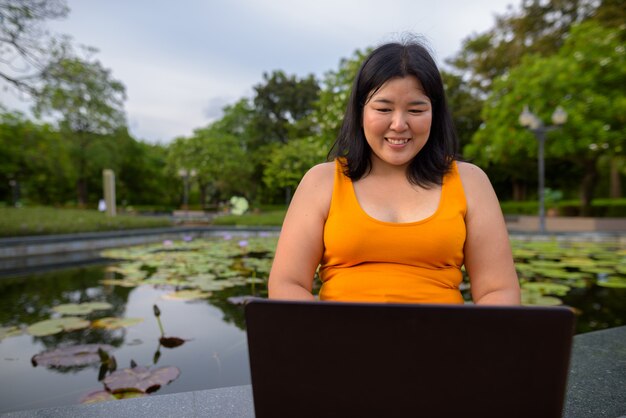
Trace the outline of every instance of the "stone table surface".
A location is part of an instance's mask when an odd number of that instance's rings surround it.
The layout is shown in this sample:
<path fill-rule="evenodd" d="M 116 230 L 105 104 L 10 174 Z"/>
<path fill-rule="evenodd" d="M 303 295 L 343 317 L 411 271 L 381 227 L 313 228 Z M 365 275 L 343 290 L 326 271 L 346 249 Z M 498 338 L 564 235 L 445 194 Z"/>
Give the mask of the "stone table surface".
<path fill-rule="evenodd" d="M 577 335 L 574 339 L 564 414 L 564 418 L 626 417 L 626 326 Z M 3 418 L 48 417 L 83 417 L 87 418 L 114 417 L 135 417 L 139 418 L 172 417 L 201 417 L 237 418 L 254 417 L 251 385 L 224 388 L 154 396 L 88 405 L 77 405 L 11 412 L 0 415 Z"/>

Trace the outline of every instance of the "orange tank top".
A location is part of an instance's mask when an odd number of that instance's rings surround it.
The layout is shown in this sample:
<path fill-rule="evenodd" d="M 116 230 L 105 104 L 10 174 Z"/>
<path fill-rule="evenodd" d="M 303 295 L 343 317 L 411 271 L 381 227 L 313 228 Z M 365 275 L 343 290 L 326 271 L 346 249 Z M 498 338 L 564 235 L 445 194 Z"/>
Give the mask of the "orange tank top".
<path fill-rule="evenodd" d="M 465 219 L 466 201 L 456 162 L 452 164 L 451 171 L 444 177 L 439 205 L 435 213 L 426 219 L 409 223 L 393 223 L 380 221 L 369 216 L 361 207 L 355 194 L 352 182 L 343 172 L 341 164 L 337 159 L 332 197 L 328 217 L 324 227 L 324 251 L 319 273 L 323 284 L 320 290 L 320 300 L 413 303 L 464 303 L 459 288 L 462 279 L 463 251 L 466 235 Z"/>

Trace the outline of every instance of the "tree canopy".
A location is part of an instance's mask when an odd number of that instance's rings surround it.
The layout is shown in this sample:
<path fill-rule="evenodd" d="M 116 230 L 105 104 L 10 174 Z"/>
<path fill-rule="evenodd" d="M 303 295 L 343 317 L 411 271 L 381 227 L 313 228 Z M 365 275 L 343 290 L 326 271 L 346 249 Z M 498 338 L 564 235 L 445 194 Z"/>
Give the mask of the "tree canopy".
<path fill-rule="evenodd" d="M 562 106 L 568 114 L 568 121 L 562 128 L 551 133 L 546 144 L 546 157 L 569 161 L 580 169 L 581 196 L 586 207 L 590 204 L 597 175 L 597 161 L 604 154 L 624 155 L 626 100 L 622 89 L 626 82 L 626 50 L 623 43 L 625 28 L 606 28 L 595 22 L 589 21 L 573 27 L 564 44 L 557 54 L 548 57 L 528 56 L 523 59 L 521 64 L 494 81 L 492 91 L 485 103 L 483 110 L 484 127 L 476 133 L 471 144 L 466 147 L 466 154 L 485 164 L 494 164 L 508 167 L 511 175 L 522 167 L 528 167 L 527 160 L 536 156 L 537 145 L 532 133 L 521 127 L 517 119 L 524 105 L 528 105 L 547 124 L 556 106 Z"/>

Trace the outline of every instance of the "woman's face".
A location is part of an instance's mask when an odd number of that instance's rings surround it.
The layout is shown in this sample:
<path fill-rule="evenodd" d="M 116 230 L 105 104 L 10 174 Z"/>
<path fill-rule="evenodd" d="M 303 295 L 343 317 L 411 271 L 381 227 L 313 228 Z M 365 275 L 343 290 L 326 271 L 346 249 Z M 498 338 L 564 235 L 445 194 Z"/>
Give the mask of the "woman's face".
<path fill-rule="evenodd" d="M 425 145 L 429 137 L 432 119 L 432 109 L 430 100 L 423 91 L 421 84 L 416 77 L 412 76 L 389 79 L 380 89 L 370 96 L 363 109 L 363 126 L 365 137 L 372 150 L 372 164 L 373 168 L 381 164 L 397 166 L 407 166 Z"/>

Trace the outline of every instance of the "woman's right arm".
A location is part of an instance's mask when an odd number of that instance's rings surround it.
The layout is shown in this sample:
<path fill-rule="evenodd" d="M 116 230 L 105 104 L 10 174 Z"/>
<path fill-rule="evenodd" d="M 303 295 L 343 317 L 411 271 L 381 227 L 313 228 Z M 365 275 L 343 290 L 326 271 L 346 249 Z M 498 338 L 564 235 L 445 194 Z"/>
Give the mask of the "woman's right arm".
<path fill-rule="evenodd" d="M 292 199 L 283 223 L 268 283 L 269 293 L 269 298 L 274 299 L 303 300 L 314 300 L 312 293 L 312 286 L 314 275 L 323 255 L 323 232 L 332 196 L 335 162 L 319 164 L 310 169 L 302 179 Z"/>

